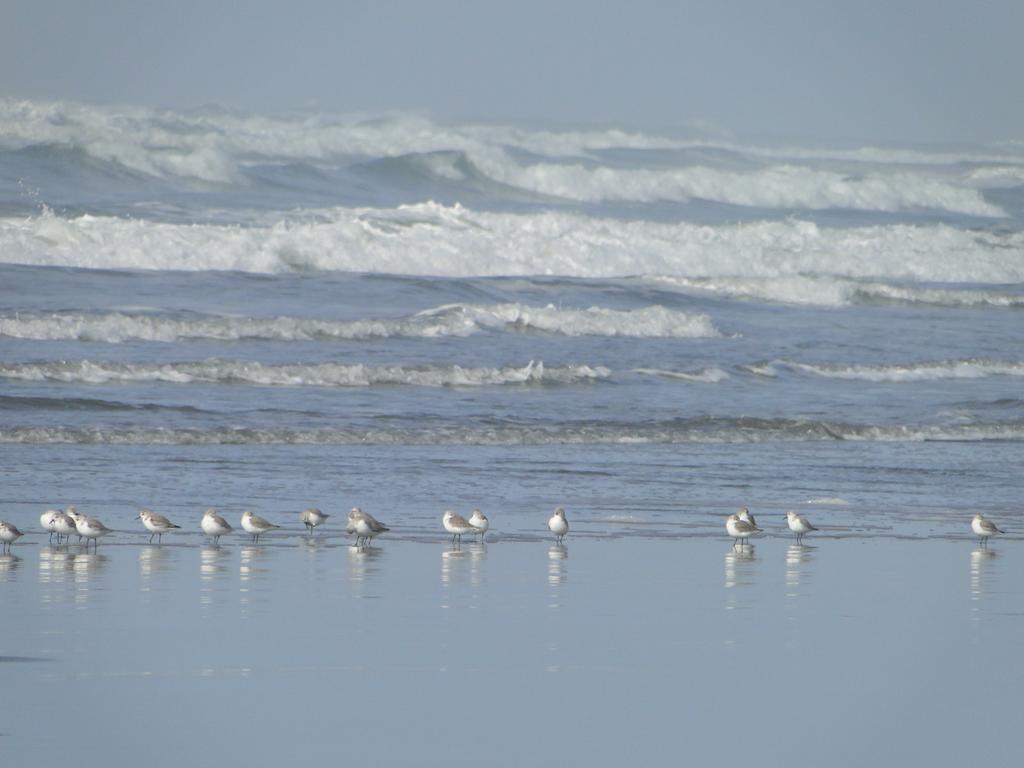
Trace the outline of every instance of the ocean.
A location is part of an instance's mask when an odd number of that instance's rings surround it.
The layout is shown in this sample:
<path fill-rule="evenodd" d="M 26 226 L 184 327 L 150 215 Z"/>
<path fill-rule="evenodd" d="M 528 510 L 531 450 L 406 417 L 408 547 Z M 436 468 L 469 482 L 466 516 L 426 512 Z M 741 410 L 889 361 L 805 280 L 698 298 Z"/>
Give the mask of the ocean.
<path fill-rule="evenodd" d="M 588 572 L 587 610 L 569 611 L 559 648 L 592 636 L 604 607 L 601 589 L 622 590 L 622 551 L 671 568 L 673 544 L 699 564 L 711 550 L 713 590 L 720 590 L 725 515 L 746 505 L 780 538 L 788 508 L 806 514 L 824 531 L 816 562 L 831 543 L 850 570 L 818 579 L 842 590 L 877 545 L 880 561 L 910 567 L 899 547 L 926 547 L 933 577 L 947 567 L 936 553 L 959 547 L 965 596 L 970 514 L 984 512 L 1010 531 L 1003 547 L 1018 549 L 1024 432 L 1024 144 L 953 146 L 759 141 L 679 129 L 446 123 L 420 115 L 246 114 L 213 107 L 190 111 L 0 99 L 0 450 L 5 466 L 0 516 L 30 532 L 15 549 L 0 590 L 33 617 L 17 632 L 0 632 L 0 656 L 49 658 L 74 653 L 74 642 L 104 648 L 103 613 L 132 638 L 156 642 L 120 595 L 140 578 L 147 601 L 154 573 L 137 511 L 149 506 L 183 525 L 170 554 L 166 609 L 190 633 L 248 634 L 256 611 L 264 631 L 294 640 L 266 608 L 325 577 L 355 588 L 383 569 L 396 592 L 418 579 L 413 564 L 440 552 L 442 511 L 482 509 L 491 517 L 489 575 L 465 581 L 479 612 L 512 611 L 539 632 L 550 632 L 562 554 L 552 550 L 544 521 L 556 505 L 568 511 L 575 583 Z M 211 622 L 201 574 L 217 573 L 217 555 L 200 548 L 199 515 L 214 506 L 233 522 L 247 508 L 286 527 L 270 550 L 275 578 L 251 584 L 254 554 L 229 550 L 234 622 Z M 451 668 L 468 691 L 487 660 L 471 653 L 465 667 L 442 656 L 452 639 L 445 562 L 436 609 L 422 620 L 429 660 L 321 668 L 328 677 L 380 672 L 391 692 L 404 692 L 406 664 L 430 687 Z M 38 513 L 71 503 L 118 531 L 79 567 L 72 544 L 67 606 L 51 594 L 55 550 L 39 532 Z M 657 645 L 647 666 L 588 657 L 565 703 L 585 706 L 603 669 L 621 694 L 679 650 Z M 357 505 L 391 525 L 366 573 L 336 523 Z M 994 636 L 1020 635 L 1020 567 L 1006 554 Z M 192 685 L 224 673 L 233 689 L 260 661 L 205 663 L 190 649 L 171 670 Z M 519 674 L 539 684 L 564 666 L 516 652 L 489 690 L 511 691 Z M 384 636 L 348 628 L 347 645 L 389 642 L 419 616 L 407 599 L 393 598 Z M 50 663 L 18 671 L 25 692 L 37 684 L 62 697 L 81 678 Z M 297 512 L 312 505 L 333 515 L 322 549 L 305 549 Z M 53 611 L 89 607 L 99 617 L 58 642 Z M 538 553 L 539 604 L 515 586 L 531 547 Z M 298 692 L 324 705 L 333 694 L 304 666 Z M 95 674 L 143 674 L 124 648 Z M 737 639 L 728 624 L 703 631 L 716 656 Z M 792 616 L 776 615 L 779 647 L 792 648 Z M 99 575 L 107 601 L 74 603 Z M 507 631 L 473 623 L 480 638 L 499 644 Z M 283 684 L 277 666 L 261 688 L 238 696 L 261 695 Z M 518 710 L 490 695 L 488 701 L 514 723 Z M 972 595 L 988 554 L 971 560 Z M 491 764 L 538 758 L 517 748 Z M 734 594 L 738 580 L 726 554 L 725 588 Z M 195 590 L 200 600 L 177 604 L 179 590 Z M 967 647 L 947 638 L 949 662 Z M 651 620 L 633 605 L 618 618 Z M 828 623 L 830 641 L 843 642 L 840 625 Z M 591 551 L 607 568 L 578 564 Z"/>

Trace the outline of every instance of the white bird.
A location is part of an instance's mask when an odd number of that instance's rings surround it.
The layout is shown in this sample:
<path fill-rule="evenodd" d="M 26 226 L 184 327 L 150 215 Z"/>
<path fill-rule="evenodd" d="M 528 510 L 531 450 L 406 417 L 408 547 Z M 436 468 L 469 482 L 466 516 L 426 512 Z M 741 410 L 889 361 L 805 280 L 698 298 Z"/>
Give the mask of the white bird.
<path fill-rule="evenodd" d="M 738 510 L 737 515 L 738 519 L 756 527 L 757 527 L 756 520 L 747 507 L 743 507 Z"/>
<path fill-rule="evenodd" d="M 12 543 L 24 534 L 15 526 L 8 522 L 0 520 L 0 542 L 2 542 L 2 551 L 9 552 Z"/>
<path fill-rule="evenodd" d="M 112 530 L 106 527 L 101 521 L 96 518 L 83 515 L 79 515 L 75 520 L 76 529 L 79 535 L 86 539 L 86 547 L 87 549 L 91 539 L 95 547 L 98 547 L 98 539 L 103 536 L 110 534 Z"/>
<path fill-rule="evenodd" d="M 80 543 L 82 539 L 82 535 L 78 530 L 78 522 L 86 517 L 82 513 L 78 512 L 76 507 L 74 505 L 70 505 L 66 508 L 65 513 L 72 521 L 75 527 L 75 532 L 78 536 L 78 542 Z"/>
<path fill-rule="evenodd" d="M 482 541 L 486 532 L 489 528 L 489 521 L 486 515 L 479 509 L 474 509 L 469 519 L 469 524 L 479 532 Z"/>
<path fill-rule="evenodd" d="M 569 529 L 569 525 L 566 519 L 564 507 L 557 507 L 548 521 L 548 527 L 551 532 L 555 534 L 556 538 L 556 543 L 561 543 Z"/>
<path fill-rule="evenodd" d="M 358 507 L 354 507 L 348 514 L 347 518 L 346 533 L 356 534 L 356 547 L 365 546 L 375 537 L 390 530 L 387 526 L 383 524 L 371 515 L 363 511 Z"/>
<path fill-rule="evenodd" d="M 162 533 L 167 532 L 173 529 L 179 529 L 180 526 L 172 523 L 164 516 L 148 509 L 144 509 L 139 512 L 139 517 L 142 521 L 145 528 L 151 532 L 149 543 L 151 543 L 154 535 L 158 536 L 158 542 L 162 542 Z"/>
<path fill-rule="evenodd" d="M 302 520 L 302 524 L 306 526 L 309 530 L 311 535 L 314 528 L 318 525 L 323 525 L 331 515 L 320 511 L 313 506 L 308 509 L 304 509 L 299 516 Z"/>
<path fill-rule="evenodd" d="M 56 533 L 56 520 L 58 516 L 63 514 L 62 511 L 55 509 L 51 509 L 44 512 L 40 515 L 40 524 L 42 528 L 50 534 L 50 541 L 52 542 L 54 534 Z"/>
<path fill-rule="evenodd" d="M 230 533 L 234 529 L 212 508 L 205 511 L 201 520 L 201 527 L 204 533 L 212 537 L 215 546 L 219 545 L 219 540 L 220 536 Z"/>
<path fill-rule="evenodd" d="M 58 539 L 58 544 L 60 544 L 60 537 L 64 536 L 67 542 L 71 534 L 76 534 L 77 530 L 74 518 L 66 512 L 59 511 L 55 519 L 54 526 Z M 74 510 L 74 507 L 69 507 L 68 510 Z"/>
<path fill-rule="evenodd" d="M 241 515 L 241 526 L 244 530 L 252 535 L 254 543 L 258 543 L 259 536 L 271 530 L 279 528 L 280 526 L 273 524 L 248 510 Z"/>
<path fill-rule="evenodd" d="M 797 543 L 801 542 L 804 534 L 818 530 L 803 516 L 791 510 L 786 512 L 786 518 L 789 529 L 796 534 Z"/>
<path fill-rule="evenodd" d="M 740 519 L 738 514 L 731 514 L 726 521 L 726 528 L 727 532 L 734 540 L 734 546 L 739 541 L 742 545 L 743 540 L 762 531 L 755 525 Z"/>
<path fill-rule="evenodd" d="M 457 541 L 461 545 L 461 535 L 476 533 L 477 529 L 468 522 L 465 518 L 450 510 L 443 512 L 442 522 L 443 526 L 447 532 L 452 534 L 452 541 L 453 545 Z"/>
<path fill-rule="evenodd" d="M 987 546 L 988 538 L 997 534 L 1004 534 L 1005 532 L 1001 530 L 990 520 L 979 513 L 972 516 L 971 526 L 972 530 L 979 538 L 982 546 Z"/>
<path fill-rule="evenodd" d="M 316 508 L 307 508 L 300 513 L 300 518 L 303 523 L 311 534 L 313 533 L 315 528 L 325 522 L 331 516 Z"/>

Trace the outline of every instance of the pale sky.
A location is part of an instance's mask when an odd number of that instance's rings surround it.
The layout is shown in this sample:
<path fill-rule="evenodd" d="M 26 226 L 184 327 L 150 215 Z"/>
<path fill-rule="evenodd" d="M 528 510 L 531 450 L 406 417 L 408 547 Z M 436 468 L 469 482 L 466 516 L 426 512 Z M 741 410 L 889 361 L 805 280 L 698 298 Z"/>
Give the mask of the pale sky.
<path fill-rule="evenodd" d="M 786 3 L 763 0 L 588 2 L 581 0 L 509 0 L 505 2 L 308 0 L 231 2 L 182 0 L 6 0 L 0 8 L 0 96 L 186 108 L 214 104 L 261 112 L 309 108 L 333 112 L 422 111 L 438 119 L 611 124 L 652 128 L 705 124 L 743 136 L 843 140 L 977 141 L 1024 140 L 1024 0 L 795 0 Z"/>

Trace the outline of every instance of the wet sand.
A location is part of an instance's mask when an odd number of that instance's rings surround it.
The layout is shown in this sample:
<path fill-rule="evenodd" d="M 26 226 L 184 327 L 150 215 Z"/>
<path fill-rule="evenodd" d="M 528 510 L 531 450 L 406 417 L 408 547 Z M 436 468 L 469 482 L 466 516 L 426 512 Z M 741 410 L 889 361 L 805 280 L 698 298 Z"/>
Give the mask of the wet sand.
<path fill-rule="evenodd" d="M 370 550 L 355 550 L 336 531 L 310 539 L 296 534 L 271 535 L 257 547 L 236 536 L 216 550 L 188 534 L 151 547 L 124 533 L 100 544 L 98 553 L 46 546 L 44 536 L 27 537 L 0 561 L 3 620 L 0 655 L 5 701 L 0 748 L 11 765 L 53 765 L 85 759 L 112 766 L 165 766 L 316 761 L 370 765 L 641 765 L 755 763 L 759 765 L 1015 764 L 1012 730 L 1024 702 L 1019 642 L 1024 633 L 1024 572 L 1018 540 L 994 541 L 987 551 L 965 538 L 809 537 L 802 548 L 783 536 L 766 537 L 741 551 L 722 537 L 575 536 L 560 549 L 544 538 L 495 536 L 485 545 L 464 543 L 459 551 L 431 534 L 384 537 Z"/>

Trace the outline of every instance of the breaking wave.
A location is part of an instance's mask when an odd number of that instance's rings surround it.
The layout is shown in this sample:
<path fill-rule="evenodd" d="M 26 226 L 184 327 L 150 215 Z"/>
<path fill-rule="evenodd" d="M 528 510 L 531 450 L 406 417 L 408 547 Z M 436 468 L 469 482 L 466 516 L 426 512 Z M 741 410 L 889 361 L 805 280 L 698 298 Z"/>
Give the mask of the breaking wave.
<path fill-rule="evenodd" d="M 657 285 L 724 296 L 789 304 L 838 307 L 872 304 L 891 304 L 932 306 L 956 308 L 1024 308 L 1024 294 L 988 289 L 904 285 L 821 275 L 793 275 L 782 277 L 733 277 L 711 278 L 661 277 L 650 279 Z"/>
<path fill-rule="evenodd" d="M 574 309 L 553 306 L 534 307 L 516 303 L 490 305 L 456 304 L 441 306 L 396 319 L 327 320 L 295 317 L 260 318 L 212 316 L 171 317 L 156 314 L 123 312 L 83 313 L 79 312 L 21 313 L 0 317 L 0 337 L 40 340 L 71 340 L 116 343 L 132 340 L 171 342 L 190 340 L 234 341 L 247 339 L 285 341 L 367 340 L 394 337 L 415 337 L 420 338 L 468 336 L 482 331 L 539 332 L 570 336 L 613 336 L 691 338 L 712 338 L 720 335 L 707 315 L 686 313 L 655 306 L 632 310 L 615 310 L 597 307 Z"/>
<path fill-rule="evenodd" d="M 33 217 L 0 219 L 0 255 L 8 263 L 105 269 L 183 270 L 232 270 L 262 273 L 320 270 L 446 276 L 556 275 L 601 278 L 642 275 L 696 278 L 789 278 L 810 275 L 952 283 L 1024 283 L 1024 233 L 965 230 L 947 225 L 882 225 L 836 229 L 796 220 L 710 225 L 611 220 L 555 211 L 530 214 L 480 212 L 457 206 L 423 203 L 387 209 L 342 208 L 245 227 L 208 224 L 185 225 L 93 215 L 62 218 L 48 211 Z"/>
<path fill-rule="evenodd" d="M 980 191 L 940 180 L 907 173 L 852 177 L 848 174 L 825 170 L 785 165 L 750 171 L 738 171 L 699 166 L 676 169 L 621 169 L 545 163 L 523 166 L 493 160 L 482 168 L 487 175 L 505 184 L 545 195 L 584 202 L 626 201 L 637 202 L 673 201 L 684 202 L 694 198 L 745 207 L 818 210 L 837 209 L 892 212 L 919 209 L 932 209 L 983 217 L 1002 217 L 1006 215 L 999 206 L 986 202 Z"/>
<path fill-rule="evenodd" d="M 562 424 L 547 426 L 456 427 L 406 430 L 250 428 L 227 427 L 210 429 L 122 427 L 0 427 L 0 443 L 70 443 L 120 445 L 223 445 L 256 444 L 335 445 L 368 444 L 395 445 L 502 445 L 737 443 L 847 440 L 890 442 L 1023 440 L 1024 422 L 946 426 L 893 426 L 859 425 L 800 420 L 710 417 L 658 423 L 630 424 L 610 423 Z"/>
<path fill-rule="evenodd" d="M 211 359 L 199 362 L 153 363 L 127 363 L 80 361 L 0 364 L 0 378 L 23 381 L 41 381 L 89 384 L 157 382 L 181 384 L 239 384 L 284 387 L 364 387 L 386 385 L 401 385 L 435 387 L 468 387 L 523 384 L 571 384 L 601 380 L 610 377 L 609 369 L 582 365 L 547 367 L 540 361 L 533 361 L 522 367 L 482 368 L 465 368 L 457 365 L 412 367 L 330 363 L 278 365 L 230 360 Z"/>
<path fill-rule="evenodd" d="M 689 382 L 708 383 L 717 383 L 730 378 L 728 372 L 716 367 L 692 371 L 676 371 L 648 368 L 637 368 L 632 370 L 633 373 Z"/>
<path fill-rule="evenodd" d="M 791 209 L 836 208 L 885 211 L 927 209 L 987 217 L 1005 215 L 998 206 L 985 200 L 976 187 L 991 183 L 998 186 L 1021 176 L 1024 158 L 1007 148 L 936 152 L 868 146 L 854 149 L 758 146 L 704 136 L 679 138 L 616 128 L 596 130 L 545 130 L 506 125 L 442 124 L 417 115 L 374 116 L 318 114 L 250 115 L 214 109 L 185 112 L 125 106 L 111 107 L 77 103 L 0 99 L 0 146 L 17 150 L 28 147 L 73 149 L 118 171 L 213 184 L 254 184 L 245 169 L 254 164 L 302 164 L 311 168 L 377 159 L 410 158 L 443 179 L 460 179 L 468 167 L 503 185 L 538 194 L 582 201 L 638 201 L 703 199 L 743 206 Z M 602 164 L 606 152 L 617 150 L 655 154 L 659 167 L 624 168 Z M 732 157 L 725 168 L 708 165 L 708 157 Z M 459 155 L 459 162 L 435 161 L 439 155 Z M 734 158 L 743 159 L 738 170 Z"/>
<path fill-rule="evenodd" d="M 835 365 L 813 364 L 790 361 L 774 361 L 743 366 L 751 372 L 763 376 L 776 376 L 778 367 L 828 378 L 879 382 L 911 382 L 948 379 L 974 379 L 992 376 L 1024 376 L 1024 362 L 1018 362 L 981 359 L 959 360 L 877 365 Z"/>

